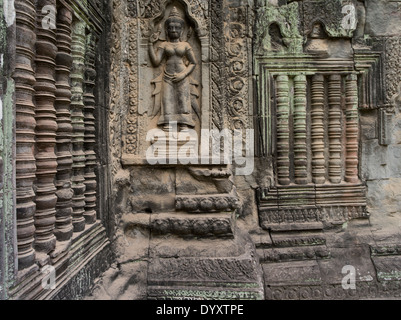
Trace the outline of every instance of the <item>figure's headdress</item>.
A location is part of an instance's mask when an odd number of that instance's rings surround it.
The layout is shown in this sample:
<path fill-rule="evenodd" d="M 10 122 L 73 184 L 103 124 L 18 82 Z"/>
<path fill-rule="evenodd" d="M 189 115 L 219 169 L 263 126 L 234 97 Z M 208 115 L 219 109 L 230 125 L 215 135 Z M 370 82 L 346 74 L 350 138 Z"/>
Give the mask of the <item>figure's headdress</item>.
<path fill-rule="evenodd" d="M 176 17 L 181 18 L 177 8 L 174 6 L 170 12 L 169 18 L 174 17 Z"/>
<path fill-rule="evenodd" d="M 184 20 L 181 16 L 177 8 L 174 6 L 170 12 L 169 16 L 167 20 L 168 21 L 174 20 L 178 20 L 184 22 Z"/>

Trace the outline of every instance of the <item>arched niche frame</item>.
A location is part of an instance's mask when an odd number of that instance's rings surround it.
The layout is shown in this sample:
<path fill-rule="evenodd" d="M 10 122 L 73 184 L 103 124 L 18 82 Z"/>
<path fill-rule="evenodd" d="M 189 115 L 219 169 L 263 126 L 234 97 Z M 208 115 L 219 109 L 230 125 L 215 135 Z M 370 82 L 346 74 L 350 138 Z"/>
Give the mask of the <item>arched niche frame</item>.
<path fill-rule="evenodd" d="M 150 20 L 149 26 L 150 32 L 150 37 L 158 36 L 158 41 L 166 41 L 165 21 L 169 18 L 172 9 L 176 7 L 181 17 L 185 20 L 186 24 L 183 34 L 182 41 L 188 41 L 193 47 L 195 51 L 197 62 L 197 66 L 193 76 L 199 84 L 199 92 L 200 122 L 195 129 L 209 129 L 210 125 L 210 102 L 211 100 L 209 86 L 210 88 L 210 68 L 209 64 L 210 50 L 210 37 L 207 22 L 193 15 L 190 3 L 185 0 L 164 0 L 160 7 L 161 9 L 159 14 Z"/>
<path fill-rule="evenodd" d="M 165 41 L 164 21 L 168 18 L 173 7 L 175 6 L 190 28 L 184 31 L 185 38 L 190 33 L 190 39 L 181 39 L 184 41 L 188 40 L 192 47 L 196 49 L 196 54 L 197 65 L 193 75 L 199 86 L 199 96 L 198 103 L 200 111 L 200 119 L 196 122 L 196 129 L 200 137 L 200 130 L 211 128 L 211 114 L 212 100 L 210 55 L 211 57 L 211 29 L 208 11 L 200 12 L 196 2 L 184 0 L 161 0 L 153 14 L 149 12 L 145 15 L 137 17 L 135 21 L 131 21 L 130 30 L 131 37 L 129 55 L 131 64 L 130 69 L 131 78 L 129 86 L 129 99 L 130 99 L 124 131 L 122 161 L 123 165 L 142 165 L 147 163 L 146 152 L 151 144 L 147 139 L 147 134 L 152 130 L 158 128 L 159 115 L 150 117 L 153 101 L 152 94 L 155 89 L 151 82 L 162 73 L 162 66 L 156 67 L 151 63 L 149 53 L 150 38 L 156 33 L 158 38 L 151 40 Z M 204 10 L 208 10 L 208 6 L 206 6 Z"/>
<path fill-rule="evenodd" d="M 306 31 L 307 37 L 310 38 L 316 37 L 319 38 L 323 38 L 325 39 L 330 37 L 334 37 L 333 32 L 329 29 L 324 21 L 320 18 L 316 18 L 310 22 Z M 318 25 L 320 28 L 319 35 L 315 34 L 317 33 L 316 28 Z"/>
<path fill-rule="evenodd" d="M 150 24 L 150 28 L 157 31 L 157 26 L 161 24 L 163 25 L 165 20 L 167 20 L 173 7 L 177 7 L 178 11 L 184 14 L 182 17 L 185 18 L 194 30 L 194 31 L 199 38 L 200 39 L 207 37 L 207 31 L 205 27 L 205 22 L 200 20 L 192 14 L 191 6 L 188 1 L 184 0 L 164 0 L 161 6 L 161 9 L 159 14 L 151 20 Z M 164 32 L 164 25 L 163 30 Z"/>

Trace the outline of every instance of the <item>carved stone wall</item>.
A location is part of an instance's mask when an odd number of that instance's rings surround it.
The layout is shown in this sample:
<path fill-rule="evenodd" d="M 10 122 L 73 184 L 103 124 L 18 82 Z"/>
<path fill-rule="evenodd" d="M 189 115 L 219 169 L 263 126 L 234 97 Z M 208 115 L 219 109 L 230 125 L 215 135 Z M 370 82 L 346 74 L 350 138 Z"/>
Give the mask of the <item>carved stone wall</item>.
<path fill-rule="evenodd" d="M 15 201 L 16 180 L 15 173 L 15 158 L 16 154 L 15 141 L 15 93 L 16 83 L 12 76 L 16 63 L 16 45 L 15 22 L 15 16 L 12 11 L 5 10 L 4 2 L 0 0 L 0 54 L 2 58 L 0 65 L 0 104 L 1 108 L 0 115 L 0 216 L 0 299 L 3 300 L 9 297 L 7 290 L 9 283 L 15 281 L 18 266 L 15 258 L 17 254 L 16 228 L 15 213 L 16 208 Z"/>
<path fill-rule="evenodd" d="M 255 42 L 256 49 L 255 63 L 259 81 L 260 95 L 258 104 L 260 109 L 262 134 L 267 139 L 259 146 L 265 149 L 260 153 L 272 156 L 276 180 L 273 186 L 261 191 L 260 208 L 261 227 L 268 229 L 284 230 L 287 223 L 289 230 L 300 228 L 304 229 L 309 224 L 312 229 L 319 228 L 319 222 L 329 223 L 333 215 L 326 212 L 339 212 L 334 214 L 336 220 L 344 220 L 367 217 L 364 187 L 361 183 L 359 171 L 359 99 L 364 93 L 359 93 L 357 73 L 353 69 L 353 56 L 351 45 L 352 30 L 345 31 L 340 22 L 342 6 L 340 1 L 322 2 L 292 2 L 278 7 L 268 3 L 258 8 L 255 29 L 258 35 Z M 335 13 L 325 20 L 326 16 L 331 11 Z M 303 33 L 305 40 L 300 42 Z"/>
<path fill-rule="evenodd" d="M 106 297 L 112 299 L 139 298 L 164 299 L 227 297 L 260 298 L 261 276 L 265 281 L 264 299 L 353 298 L 341 289 L 341 270 L 345 254 L 361 271 L 361 286 L 355 294 L 362 297 L 382 296 L 386 285 L 378 281 L 371 263 L 370 251 L 377 238 L 369 236 L 369 222 L 380 217 L 371 205 L 368 174 L 373 174 L 373 166 L 380 167 L 374 160 L 371 168 L 368 155 L 391 143 L 394 103 L 398 98 L 396 86 L 396 51 L 385 50 L 397 44 L 396 35 L 386 36 L 383 28 L 374 36 L 373 7 L 365 1 L 319 0 L 289 1 L 192 1 L 188 0 L 142 1 L 118 0 L 113 2 L 110 132 L 116 234 L 115 243 L 118 265 L 109 270 L 94 288 L 92 298 Z M 150 41 L 156 48 L 165 42 L 163 22 L 171 13 L 174 5 L 193 31 L 188 41 L 198 61 L 193 77 L 199 84 L 200 117 L 195 128 L 198 135 L 200 129 L 236 130 L 255 129 L 256 155 L 254 172 L 244 177 L 235 175 L 236 165 L 162 163 L 150 164 L 144 153 L 161 141 L 168 144 L 160 153 L 169 154 L 174 135 L 156 141 L 146 138 L 151 129 L 163 129 L 152 115 L 153 98 L 164 88 L 154 86 L 156 78 L 164 73 L 150 60 Z M 230 242 L 236 247 L 245 243 L 255 247 L 259 265 L 250 271 L 249 290 L 244 291 L 241 272 L 249 261 L 235 250 L 223 257 L 221 251 Z M 120 291 L 114 289 L 134 277 L 140 279 Z M 233 269 L 234 280 L 221 271 L 220 264 Z M 210 268 L 216 271 L 215 279 L 203 271 Z M 219 288 L 211 288 L 206 284 L 217 279 Z M 187 266 L 186 273 L 179 272 L 181 263 Z M 202 252 L 199 256 L 190 252 L 195 247 Z M 224 283 L 231 283 L 229 291 Z"/>
<path fill-rule="evenodd" d="M 401 191 L 400 187 L 401 100 L 400 71 L 401 41 L 401 1 L 325 0 L 83 0 L 0 0 L 1 107 L 0 114 L 0 299 L 160 299 L 265 299 L 269 300 L 352 299 L 400 297 Z M 355 267 L 356 289 L 344 289 L 344 266 Z M 49 272 L 56 271 L 56 290 L 46 290 L 42 284 Z M 242 160 L 254 169 L 242 176 L 238 171 Z M 240 141 L 244 150 L 236 149 Z"/>
<path fill-rule="evenodd" d="M 111 258 L 106 230 L 96 209 L 97 203 L 105 203 L 106 197 L 97 192 L 97 165 L 98 157 L 96 127 L 105 126 L 94 117 L 96 102 L 94 87 L 105 80 L 96 77 L 95 66 L 97 41 L 106 35 L 107 28 L 102 29 L 102 19 L 92 1 L 80 2 L 68 1 L 44 0 L 40 1 L 9 1 L 5 4 L 1 3 L 2 46 L 9 41 L 9 52 L 2 51 L 2 76 L 2 97 L 5 88 L 4 104 L 7 108 L 1 119 L 7 119 L 7 125 L 1 127 L 1 146 L 7 143 L 8 154 L 1 154 L 2 163 L 1 208 L 6 208 L 7 212 L 1 216 L 1 257 L 8 264 L 3 270 L 3 261 L 1 265 L 1 297 L 13 299 L 48 299 L 62 296 L 69 285 L 75 281 L 74 274 L 87 270 L 89 282 L 109 265 Z M 54 278 L 57 289 L 49 290 L 44 284 L 48 275 Z M 82 295 L 88 290 L 89 283 L 74 291 Z M 7 69 L 3 69 L 3 61 L 10 63 Z M 10 190 L 16 190 L 15 200 L 10 194 Z M 92 261 L 97 261 L 97 265 L 91 265 Z M 15 187 L 10 189 L 14 179 Z M 8 26 L 3 28 L 4 20 Z M 103 262 L 99 263 L 100 256 Z"/>

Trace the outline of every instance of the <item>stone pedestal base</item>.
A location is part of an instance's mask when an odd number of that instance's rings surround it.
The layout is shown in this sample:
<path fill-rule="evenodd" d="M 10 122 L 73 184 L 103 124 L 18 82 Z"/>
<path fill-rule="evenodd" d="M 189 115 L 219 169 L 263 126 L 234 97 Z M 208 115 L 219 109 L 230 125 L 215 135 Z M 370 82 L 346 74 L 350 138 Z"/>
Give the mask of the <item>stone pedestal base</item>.
<path fill-rule="evenodd" d="M 233 240 L 199 241 L 189 241 L 185 243 L 175 241 L 175 246 L 163 253 L 163 247 L 158 246 L 148 270 L 148 299 L 189 300 L 260 300 L 264 299 L 261 269 L 256 259 L 253 244 L 238 234 Z M 179 259 L 173 256 L 178 255 Z"/>

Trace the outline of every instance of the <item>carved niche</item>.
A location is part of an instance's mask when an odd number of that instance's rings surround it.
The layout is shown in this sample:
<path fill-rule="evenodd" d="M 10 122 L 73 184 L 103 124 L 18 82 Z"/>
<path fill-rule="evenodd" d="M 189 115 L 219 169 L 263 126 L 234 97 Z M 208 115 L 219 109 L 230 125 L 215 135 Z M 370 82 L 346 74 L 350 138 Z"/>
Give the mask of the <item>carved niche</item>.
<path fill-rule="evenodd" d="M 204 1 L 170 0 L 162 1 L 140 1 L 137 10 L 133 10 L 130 25 L 130 97 L 123 136 L 123 150 L 122 161 L 124 165 L 146 164 L 145 156 L 151 142 L 146 140 L 147 134 L 150 130 L 158 128 L 166 130 L 169 122 L 196 130 L 200 135 L 200 129 L 209 129 L 210 117 L 210 93 L 209 89 L 210 77 L 210 48 L 209 3 Z M 177 40 L 171 39 L 168 28 L 172 25 L 178 25 L 180 34 Z M 177 73 L 183 79 L 175 79 L 173 73 Z"/>
<path fill-rule="evenodd" d="M 370 81 L 363 76 L 374 64 L 375 56 L 365 56 L 370 62 L 364 71 L 358 57 L 352 49 L 352 37 L 357 25 L 353 25 L 347 30 L 342 22 L 345 16 L 342 1 L 302 1 L 278 7 L 268 3 L 258 9 L 256 21 L 257 38 L 255 42 L 256 48 L 255 64 L 258 77 L 259 108 L 258 113 L 260 133 L 263 140 L 261 153 L 273 161 L 275 181 L 270 187 L 259 191 L 260 221 L 262 228 L 275 231 L 302 230 L 318 230 L 331 223 L 342 223 L 351 219 L 369 217 L 366 208 L 366 190 L 359 171 L 359 105 L 368 99 L 362 83 Z"/>

